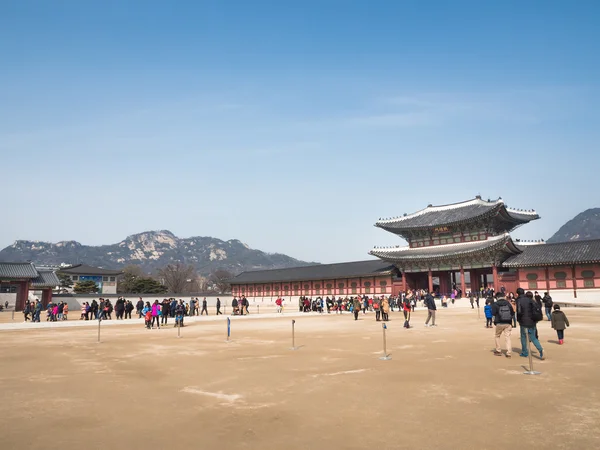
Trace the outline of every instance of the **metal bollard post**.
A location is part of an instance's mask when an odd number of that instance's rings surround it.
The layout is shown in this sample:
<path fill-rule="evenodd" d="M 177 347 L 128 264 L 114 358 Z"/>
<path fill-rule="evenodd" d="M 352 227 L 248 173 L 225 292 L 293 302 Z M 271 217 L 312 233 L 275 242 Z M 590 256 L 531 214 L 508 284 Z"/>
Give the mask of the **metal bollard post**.
<path fill-rule="evenodd" d="M 226 342 L 228 343 L 230 342 L 231 328 L 230 323 L 230 318 L 227 318 L 227 337 Z"/>
<path fill-rule="evenodd" d="M 391 360 L 391 356 L 387 354 L 386 341 L 386 333 L 387 327 L 385 323 L 383 325 L 382 323 L 383 337 L 383 356 L 378 359 L 383 360 Z"/>
<path fill-rule="evenodd" d="M 292 346 L 291 350 L 297 350 L 296 346 L 295 345 L 295 320 L 292 320 Z"/>
<path fill-rule="evenodd" d="M 542 373 L 540 372 L 534 371 L 533 368 L 533 361 L 531 349 L 531 343 L 530 339 L 529 332 L 527 332 L 527 343 L 529 359 L 529 370 L 525 372 L 524 373 L 524 374 L 531 375 L 538 375 Z"/>

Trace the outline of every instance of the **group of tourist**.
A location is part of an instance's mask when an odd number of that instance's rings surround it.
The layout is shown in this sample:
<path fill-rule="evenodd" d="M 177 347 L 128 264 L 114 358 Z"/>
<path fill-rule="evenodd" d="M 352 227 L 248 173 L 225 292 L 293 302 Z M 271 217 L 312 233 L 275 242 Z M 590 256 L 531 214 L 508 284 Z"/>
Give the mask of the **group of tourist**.
<path fill-rule="evenodd" d="M 494 354 L 502 357 L 501 338 L 504 338 L 506 349 L 505 357 L 511 358 L 512 351 L 511 332 L 518 322 L 520 329 L 521 350 L 520 357 L 529 357 L 529 341 L 536 348 L 541 360 L 545 359 L 544 350 L 539 340 L 537 324 L 545 319 L 541 308 L 545 308 L 546 318 L 557 333 L 559 346 L 564 344 L 564 330 L 570 325 L 568 319 L 558 304 L 554 304 L 550 295 L 546 292 L 543 297 L 530 291 L 525 292 L 523 288 L 517 288 L 516 297 L 511 293 L 506 295 L 503 291 L 496 293 L 495 297 L 488 298 L 484 309 L 486 318 L 486 328 L 495 328 L 495 347 Z"/>
<path fill-rule="evenodd" d="M 46 307 L 46 321 L 54 322 L 59 321 L 67 320 L 69 309 L 67 304 L 62 301 L 59 303 L 50 302 Z M 30 321 L 33 322 L 40 322 L 41 313 L 44 309 L 42 302 L 37 299 L 32 302 L 26 301 L 23 311 L 24 318 L 24 322 Z"/>

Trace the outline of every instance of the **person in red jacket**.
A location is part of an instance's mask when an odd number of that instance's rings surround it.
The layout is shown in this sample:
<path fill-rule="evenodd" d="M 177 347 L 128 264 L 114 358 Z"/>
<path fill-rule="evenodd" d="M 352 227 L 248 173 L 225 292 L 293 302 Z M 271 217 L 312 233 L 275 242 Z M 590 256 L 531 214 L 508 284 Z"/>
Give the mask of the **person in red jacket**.
<path fill-rule="evenodd" d="M 405 318 L 404 327 L 406 328 L 410 328 L 410 321 L 412 306 L 410 297 L 406 296 L 408 297 L 405 297 L 402 305 L 404 317 Z"/>

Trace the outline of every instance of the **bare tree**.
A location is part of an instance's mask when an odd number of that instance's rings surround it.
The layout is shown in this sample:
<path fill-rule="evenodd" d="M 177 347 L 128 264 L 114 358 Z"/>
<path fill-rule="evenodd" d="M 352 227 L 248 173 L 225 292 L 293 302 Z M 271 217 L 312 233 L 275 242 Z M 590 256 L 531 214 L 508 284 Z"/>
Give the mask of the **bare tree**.
<path fill-rule="evenodd" d="M 168 289 L 169 293 L 184 293 L 188 292 L 192 282 L 196 277 L 196 271 L 193 266 L 180 263 L 170 264 L 158 270 L 158 276 L 160 280 Z"/>
<path fill-rule="evenodd" d="M 189 294 L 190 293 L 197 293 L 206 292 L 208 285 L 208 279 L 202 275 L 198 275 L 193 279 L 191 281 L 187 286 Z"/>
<path fill-rule="evenodd" d="M 229 292 L 231 288 L 230 281 L 233 277 L 232 273 L 224 269 L 218 269 L 210 274 L 210 280 L 214 285 L 219 293 Z"/>

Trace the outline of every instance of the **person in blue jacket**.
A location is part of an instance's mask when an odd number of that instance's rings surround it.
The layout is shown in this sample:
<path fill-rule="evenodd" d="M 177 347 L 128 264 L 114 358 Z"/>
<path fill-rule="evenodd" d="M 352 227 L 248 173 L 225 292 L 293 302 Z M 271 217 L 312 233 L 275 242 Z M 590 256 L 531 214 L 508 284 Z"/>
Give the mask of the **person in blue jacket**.
<path fill-rule="evenodd" d="M 493 316 L 491 302 L 490 300 L 486 300 L 486 303 L 484 308 L 484 312 L 486 319 L 486 328 L 493 328 L 492 321 Z"/>

